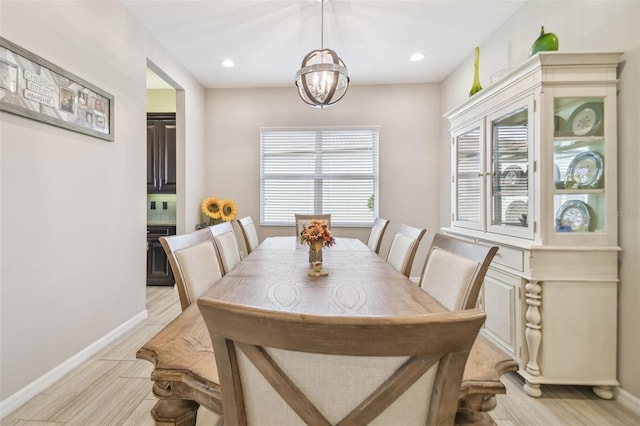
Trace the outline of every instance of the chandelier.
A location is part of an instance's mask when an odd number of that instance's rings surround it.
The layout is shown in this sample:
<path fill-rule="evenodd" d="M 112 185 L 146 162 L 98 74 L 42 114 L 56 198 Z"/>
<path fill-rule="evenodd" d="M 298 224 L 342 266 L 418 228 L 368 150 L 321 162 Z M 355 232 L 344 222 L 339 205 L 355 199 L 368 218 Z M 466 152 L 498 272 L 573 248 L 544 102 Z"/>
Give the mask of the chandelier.
<path fill-rule="evenodd" d="M 304 102 L 314 107 L 322 108 L 330 106 L 339 101 L 345 94 L 348 88 L 349 81 L 348 70 L 343 62 L 333 50 L 324 48 L 323 32 L 324 20 L 324 2 L 329 0 L 320 0 L 321 4 L 321 41 L 320 50 L 314 50 L 307 54 L 302 61 L 301 68 L 297 71 L 295 84 L 296 84 L 300 96 Z"/>

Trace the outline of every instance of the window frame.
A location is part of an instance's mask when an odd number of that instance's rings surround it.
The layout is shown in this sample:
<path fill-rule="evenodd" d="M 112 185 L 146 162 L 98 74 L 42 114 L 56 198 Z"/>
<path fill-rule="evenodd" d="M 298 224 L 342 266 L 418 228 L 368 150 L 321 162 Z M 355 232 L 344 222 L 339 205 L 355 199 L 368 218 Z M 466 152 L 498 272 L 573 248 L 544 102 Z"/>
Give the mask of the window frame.
<path fill-rule="evenodd" d="M 341 220 L 338 213 L 332 219 L 332 227 L 370 227 L 378 215 L 379 197 L 379 154 L 380 126 L 310 126 L 306 127 L 263 127 L 259 128 L 260 146 L 260 170 L 259 174 L 260 194 L 260 226 L 295 226 L 294 213 L 312 214 L 333 213 L 322 209 L 326 200 L 323 196 L 323 186 L 325 182 L 342 180 L 343 182 L 368 180 L 372 182 L 373 208 L 371 212 L 371 218 L 364 221 L 355 220 L 351 221 Z M 315 147 L 314 168 L 311 172 L 265 174 L 265 136 L 276 132 L 285 133 L 300 133 L 309 132 L 314 133 Z M 322 154 L 332 151 L 324 149 L 332 139 L 326 136 L 334 137 L 342 133 L 345 137 L 351 130 L 355 134 L 359 132 L 370 132 L 369 138 L 371 143 L 371 164 L 365 163 L 372 170 L 368 174 L 339 173 L 323 172 Z M 314 211 L 291 211 L 288 220 L 267 220 L 266 215 L 265 190 L 265 181 L 299 181 L 313 179 L 313 197 Z M 294 139 L 293 135 L 290 140 L 293 148 Z"/>

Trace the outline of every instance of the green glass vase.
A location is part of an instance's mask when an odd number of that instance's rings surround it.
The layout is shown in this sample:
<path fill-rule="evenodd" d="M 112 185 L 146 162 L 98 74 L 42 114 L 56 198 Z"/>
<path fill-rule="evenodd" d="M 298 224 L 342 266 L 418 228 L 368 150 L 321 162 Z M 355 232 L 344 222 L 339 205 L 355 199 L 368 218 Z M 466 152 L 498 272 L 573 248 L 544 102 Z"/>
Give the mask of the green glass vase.
<path fill-rule="evenodd" d="M 472 87 L 469 93 L 469 96 L 472 96 L 482 90 L 482 87 L 480 83 L 479 76 L 479 47 L 476 47 L 475 50 L 474 74 L 474 78 Z"/>

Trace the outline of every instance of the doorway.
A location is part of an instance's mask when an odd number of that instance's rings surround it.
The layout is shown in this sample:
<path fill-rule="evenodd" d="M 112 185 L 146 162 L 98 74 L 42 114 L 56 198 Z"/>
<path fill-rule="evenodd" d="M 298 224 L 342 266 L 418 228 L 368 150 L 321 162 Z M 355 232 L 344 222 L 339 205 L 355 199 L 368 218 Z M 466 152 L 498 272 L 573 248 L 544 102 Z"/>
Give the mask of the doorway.
<path fill-rule="evenodd" d="M 176 121 L 177 109 L 176 90 L 169 77 L 148 61 L 146 86 L 147 90 L 147 191 L 146 198 L 147 224 L 146 286 L 173 286 L 175 282 L 169 262 L 159 241 L 160 236 L 176 234 L 178 193 L 177 176 L 177 144 Z"/>

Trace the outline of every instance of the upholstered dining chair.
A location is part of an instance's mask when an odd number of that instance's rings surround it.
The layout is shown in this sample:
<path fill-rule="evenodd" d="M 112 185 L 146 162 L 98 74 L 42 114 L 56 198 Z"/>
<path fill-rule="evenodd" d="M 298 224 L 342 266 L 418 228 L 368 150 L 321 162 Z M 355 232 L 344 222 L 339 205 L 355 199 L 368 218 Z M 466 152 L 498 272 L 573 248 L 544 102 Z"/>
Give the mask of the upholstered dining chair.
<path fill-rule="evenodd" d="M 416 228 L 401 223 L 392 242 L 386 259 L 388 263 L 409 278 L 413 263 L 419 244 L 427 229 Z"/>
<path fill-rule="evenodd" d="M 160 237 L 160 242 L 166 254 L 173 272 L 179 296 L 181 307 L 183 311 L 190 305 L 209 287 L 222 277 L 222 268 L 219 262 L 217 251 L 211 233 L 208 229 L 203 229 L 185 234 Z"/>
<path fill-rule="evenodd" d="M 378 217 L 379 218 L 375 218 L 373 223 L 367 243 L 367 246 L 376 253 L 379 254 L 382 241 L 385 232 L 389 224 L 389 220 Z"/>
<path fill-rule="evenodd" d="M 213 236 L 214 241 L 218 251 L 223 269 L 223 274 L 227 273 L 237 265 L 241 260 L 239 248 L 236 236 L 231 222 L 222 222 L 222 223 L 210 226 L 208 228 Z"/>
<path fill-rule="evenodd" d="M 421 276 L 419 285 L 422 289 L 433 297 L 450 311 L 475 308 L 480 290 L 490 263 L 498 251 L 498 247 L 466 240 L 438 232 L 434 237 Z"/>
<path fill-rule="evenodd" d="M 295 214 L 296 235 L 298 238 L 303 230 L 303 226 L 309 223 L 309 221 L 313 219 L 317 219 L 325 221 L 331 230 L 331 214 Z"/>
<path fill-rule="evenodd" d="M 247 249 L 247 254 L 251 253 L 259 244 L 259 240 L 255 226 L 254 222 L 250 216 L 238 219 L 238 221 L 243 237 L 246 249 Z"/>
<path fill-rule="evenodd" d="M 462 377 L 468 355 L 485 317 L 482 310 L 471 310 L 402 317 L 392 320 L 381 317 L 352 317 L 302 316 L 294 313 L 270 311 L 234 304 L 203 296 L 197 302 L 211 337 L 220 381 L 225 425 L 337 425 L 373 424 L 378 425 L 453 425 L 457 407 Z"/>

